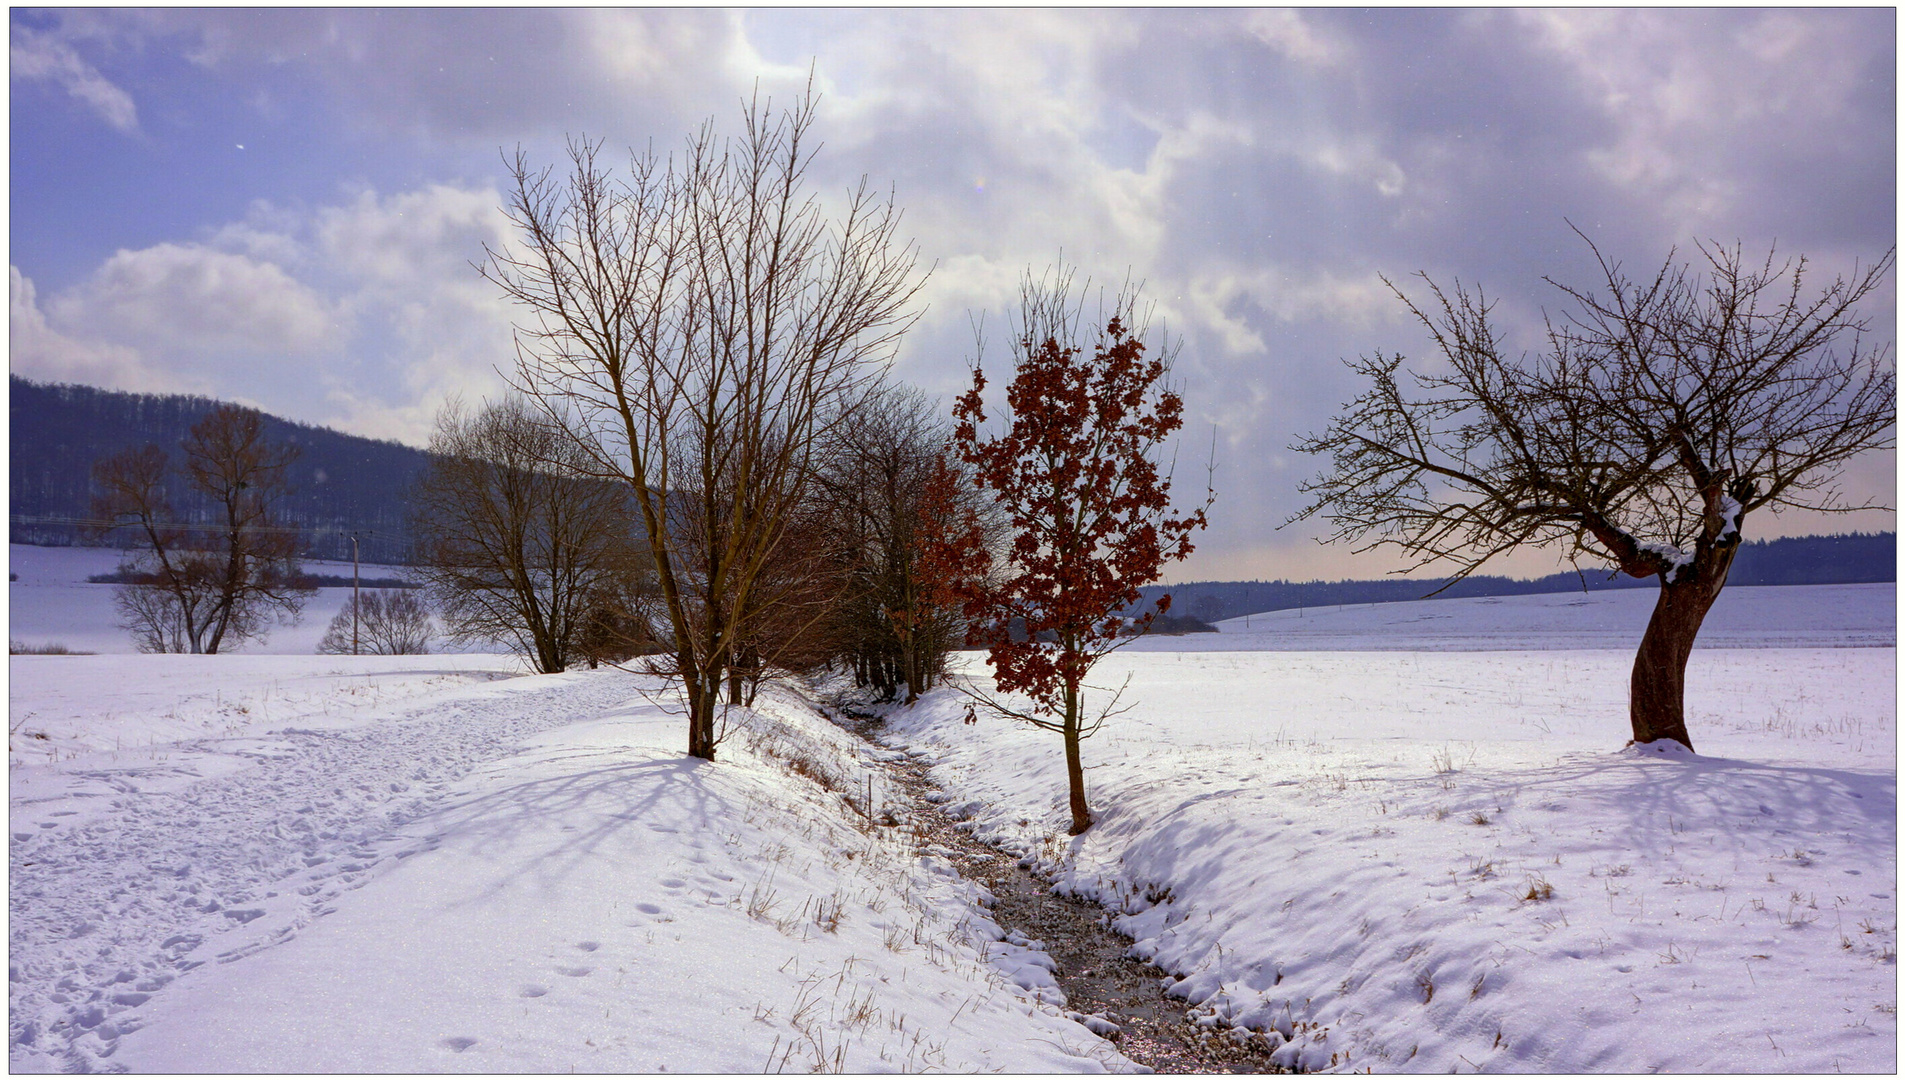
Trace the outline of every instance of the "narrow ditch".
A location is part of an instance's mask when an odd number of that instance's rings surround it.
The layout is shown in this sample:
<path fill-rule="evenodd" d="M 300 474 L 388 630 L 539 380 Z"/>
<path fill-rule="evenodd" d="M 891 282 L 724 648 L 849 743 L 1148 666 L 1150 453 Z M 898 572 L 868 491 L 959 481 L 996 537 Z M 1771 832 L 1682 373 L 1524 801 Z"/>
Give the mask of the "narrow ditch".
<path fill-rule="evenodd" d="M 1015 929 L 1040 943 L 1057 965 L 1055 976 L 1072 1012 L 1109 1019 L 1119 1030 L 1105 1034 L 1129 1059 L 1160 1073 L 1283 1073 L 1259 1037 L 1239 1038 L 1231 1030 L 1201 1027 L 1191 1021 L 1186 1003 L 1166 997 L 1162 987 L 1171 980 L 1159 967 L 1127 956 L 1129 941 L 1108 928 L 1106 910 L 1092 902 L 1053 893 L 1051 883 L 1021 866 L 1015 856 L 979 841 L 931 797 L 940 790 L 927 778 L 927 764 L 910 759 L 881 763 L 893 785 L 905 793 L 912 808 L 905 824 L 916 832 L 922 845 L 941 848 L 963 876 L 986 885 L 995 898 L 991 914 L 1003 930 Z M 882 719 L 837 702 L 832 707 L 836 722 L 876 746 Z"/>

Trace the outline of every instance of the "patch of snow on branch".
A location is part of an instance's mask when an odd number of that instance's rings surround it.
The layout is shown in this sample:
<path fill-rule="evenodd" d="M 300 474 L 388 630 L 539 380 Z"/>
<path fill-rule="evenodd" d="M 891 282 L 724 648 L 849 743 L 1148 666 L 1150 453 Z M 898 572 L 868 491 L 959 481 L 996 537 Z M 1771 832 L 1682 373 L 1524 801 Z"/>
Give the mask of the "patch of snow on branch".
<path fill-rule="evenodd" d="M 1743 511 L 1742 505 L 1730 495 L 1723 495 L 1721 501 L 1722 527 L 1718 539 L 1721 544 L 1736 543 L 1741 537 L 1741 518 Z"/>
<path fill-rule="evenodd" d="M 1654 541 L 1644 541 L 1637 544 L 1640 550 L 1653 554 L 1668 564 L 1661 577 L 1666 584 L 1675 584 L 1680 573 L 1692 565 L 1695 555 L 1684 551 L 1673 545 Z"/>

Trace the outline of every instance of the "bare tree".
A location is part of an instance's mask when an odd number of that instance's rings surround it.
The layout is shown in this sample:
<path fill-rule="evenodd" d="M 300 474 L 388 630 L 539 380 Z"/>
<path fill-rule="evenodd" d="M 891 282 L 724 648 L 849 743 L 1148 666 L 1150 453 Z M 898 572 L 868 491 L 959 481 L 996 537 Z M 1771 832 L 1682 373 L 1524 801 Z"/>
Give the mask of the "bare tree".
<path fill-rule="evenodd" d="M 656 627 L 664 622 L 645 555 L 633 549 L 627 565 L 608 574 L 591 593 L 585 604 L 581 630 L 577 639 L 577 648 L 592 670 L 602 663 L 623 664 L 635 658 L 665 651 L 665 642 L 658 636 Z"/>
<path fill-rule="evenodd" d="M 296 531 L 277 515 L 277 505 L 287 490 L 285 471 L 298 452 L 295 447 L 273 444 L 265 438 L 261 413 L 223 404 L 192 426 L 182 443 L 185 482 L 208 498 L 214 520 L 199 522 L 180 521 L 165 491 L 172 475 L 168 454 L 154 444 L 113 455 L 95 464 L 93 518 L 108 523 L 95 530 L 135 529 L 142 544 L 121 568 L 127 580 L 114 597 L 123 621 L 142 651 L 212 653 L 243 640 L 263 638 L 272 619 L 295 620 L 312 589 L 298 567 Z"/>
<path fill-rule="evenodd" d="M 1843 464 L 1859 454 L 1894 446 L 1895 384 L 1890 343 L 1874 346 L 1856 309 L 1893 267 L 1893 253 L 1812 295 L 1805 289 L 1806 260 L 1748 262 L 1739 249 L 1705 244 L 1703 272 L 1669 258 L 1652 279 L 1633 280 L 1595 251 L 1604 280 L 1592 291 L 1556 284 L 1574 309 L 1548 325 L 1545 352 L 1522 358 L 1505 354 L 1481 291 L 1447 293 L 1424 276 L 1433 298 L 1426 306 L 1396 294 L 1428 331 L 1446 368 L 1412 376 L 1416 393 L 1407 397 L 1396 376 L 1403 358 L 1377 354 L 1349 364 L 1372 383 L 1327 428 L 1296 443 L 1300 451 L 1331 456 L 1332 466 L 1302 488 L 1314 500 L 1292 520 L 1325 513 L 1335 524 L 1334 540 L 1401 546 L 1419 565 L 1453 565 L 1458 580 L 1501 552 L 1527 545 L 1555 544 L 1633 577 L 1660 579 L 1659 597 L 1638 651 L 1629 688 L 1633 740 L 1673 739 L 1692 747 L 1684 722 L 1684 672 L 1699 626 L 1724 585 L 1749 514 L 1763 507 L 1853 511 L 1835 487 Z"/>
<path fill-rule="evenodd" d="M 761 683 L 777 673 L 801 674 L 823 666 L 832 654 L 833 614 L 848 584 L 829 536 L 834 524 L 811 484 L 805 493 L 791 501 L 779 539 L 767 552 L 733 619 L 735 630 L 727 667 L 728 705 L 751 705 Z"/>
<path fill-rule="evenodd" d="M 997 549 L 1004 530 L 993 503 L 963 474 L 941 473 L 958 467 L 944 455 L 952 431 L 919 392 L 890 388 L 871 400 L 830 450 L 820 486 L 830 524 L 823 532 L 832 546 L 841 581 L 827 639 L 829 661 L 842 663 L 852 671 L 857 686 L 873 691 L 880 700 L 893 700 L 903 688 L 909 705 L 941 678 L 949 653 L 962 644 L 966 625 L 958 600 L 935 588 L 924 559 L 927 532 L 939 524 L 931 500 L 940 492 L 955 502 L 938 516 L 981 522 L 982 544 Z"/>
<path fill-rule="evenodd" d="M 564 671 L 573 659 L 588 606 L 632 561 L 626 491 L 588 476 L 588 461 L 565 431 L 517 397 L 469 411 L 454 401 L 439 414 L 431 448 L 433 459 L 420 479 L 411 505 L 423 579 L 433 595 L 448 635 L 458 641 L 498 641 L 513 644 L 546 673 Z"/>
<path fill-rule="evenodd" d="M 194 625 L 196 611 L 209 597 L 210 591 L 196 581 L 182 588 L 184 580 L 174 579 L 168 587 L 156 581 L 127 583 L 115 589 L 113 599 L 122 626 L 132 637 L 136 648 L 143 653 L 186 653 L 204 651 L 191 648 L 194 641 L 190 628 Z"/>
<path fill-rule="evenodd" d="M 598 144 L 572 143 L 567 176 L 534 170 L 518 152 L 509 207 L 519 246 L 490 253 L 484 273 L 527 310 L 518 328 L 518 382 L 585 447 L 593 475 L 621 480 L 634 495 L 672 640 L 664 669 L 683 687 L 689 722 L 688 753 L 713 758 L 720 692 L 762 620 L 777 617 L 757 592 L 810 484 L 818 447 L 846 420 L 911 323 L 910 304 L 918 288 L 913 251 L 895 242 L 899 211 L 861 184 L 831 217 L 805 189 L 816 101 L 811 90 L 778 117 L 757 101 L 744 109 L 744 135 L 730 142 L 717 138 L 711 121 L 689 140 L 679 158 L 636 155 L 625 179 L 598 162 Z"/>
<path fill-rule="evenodd" d="M 318 652 L 329 654 L 405 655 L 426 654 L 433 629 L 430 611 L 416 589 L 375 589 L 362 592 L 350 598 L 333 618 L 316 648 Z"/>

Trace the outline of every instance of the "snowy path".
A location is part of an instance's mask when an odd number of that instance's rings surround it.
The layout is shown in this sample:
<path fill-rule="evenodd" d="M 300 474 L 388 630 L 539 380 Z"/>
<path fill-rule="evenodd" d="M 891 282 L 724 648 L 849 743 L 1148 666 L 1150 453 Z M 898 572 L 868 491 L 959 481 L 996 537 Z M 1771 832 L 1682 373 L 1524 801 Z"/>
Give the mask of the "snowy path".
<path fill-rule="evenodd" d="M 447 787 L 482 764 L 514 753 L 532 735 L 607 710 L 630 696 L 626 682 L 552 676 L 512 681 L 458 696 L 453 705 L 418 706 L 400 718 L 354 729 L 321 731 L 290 726 L 263 737 L 189 740 L 172 746 L 178 760 L 124 769 L 79 770 L 73 778 L 111 790 L 104 807 L 36 814 L 16 798 L 11 839 L 10 1032 L 15 1067 L 107 1068 L 119 1037 L 140 1025 L 140 1007 L 181 973 L 207 963 L 231 960 L 289 938 L 330 910 L 330 901 L 432 843 L 397 831 L 439 804 Z M 196 779 L 231 756 L 253 763 L 230 774 Z"/>
<path fill-rule="evenodd" d="M 961 878 L 914 834 L 849 804 L 885 756 L 826 720 L 800 692 L 775 690 L 737 714 L 716 763 L 684 758 L 679 716 L 647 699 L 655 680 L 606 671 L 452 686 L 500 674 L 494 659 L 380 664 L 373 659 L 120 657 L 16 657 L 12 706 L 34 720 L 14 731 L 10 1070 L 180 1073 L 925 1071 L 1092 1072 L 1133 1068 L 1110 1044 L 1070 1019 L 1048 988 L 1022 976 L 1037 959 L 985 914 L 985 889 Z M 906 815 L 906 805 L 883 788 L 880 805 Z"/>

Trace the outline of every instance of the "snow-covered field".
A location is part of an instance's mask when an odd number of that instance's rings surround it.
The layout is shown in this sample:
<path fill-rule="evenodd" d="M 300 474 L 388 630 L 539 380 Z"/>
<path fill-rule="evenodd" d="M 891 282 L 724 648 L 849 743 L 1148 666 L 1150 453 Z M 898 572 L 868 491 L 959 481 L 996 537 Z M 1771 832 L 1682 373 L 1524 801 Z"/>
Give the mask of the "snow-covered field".
<path fill-rule="evenodd" d="M 120 563 L 121 553 L 110 549 L 82 547 L 49 547 L 9 544 L 9 575 L 19 575 L 9 586 L 9 632 L 11 640 L 31 646 L 61 645 L 74 652 L 105 654 L 136 653 L 132 639 L 120 626 L 112 602 L 114 585 L 87 583 L 88 576 L 113 572 Z M 330 621 L 349 599 L 349 588 L 321 588 L 305 603 L 301 617 L 293 624 L 273 624 L 265 641 L 243 643 L 234 651 L 255 654 L 313 654 Z M 350 577 L 352 564 L 314 560 L 303 563 L 307 573 Z M 366 578 L 403 577 L 403 568 L 363 564 L 359 573 Z M 433 650 L 442 648 L 441 642 L 432 642 Z"/>
<path fill-rule="evenodd" d="M 983 717 L 970 727 L 952 694 L 891 714 L 895 741 L 937 752 L 936 776 L 978 821 L 978 834 L 1038 859 L 1071 890 L 1104 901 L 1138 953 L 1183 979 L 1173 989 L 1217 1021 L 1275 1033 L 1279 1061 L 1308 1068 L 1390 1071 L 1895 1071 L 1897 1066 L 1896 655 L 1894 648 L 1697 650 L 1690 669 L 1690 727 L 1698 757 L 1624 750 L 1627 652 L 1157 652 L 1114 654 L 1096 674 L 1111 686 L 1129 676 L 1134 709 L 1084 745 L 1089 788 L 1100 822 L 1077 841 L 1064 835 L 1064 774 L 1055 736 Z"/>
<path fill-rule="evenodd" d="M 1647 623 L 1658 592 L 1649 588 L 1585 593 L 1580 592 L 1288 609 L 1231 619 L 1217 624 L 1220 633 L 1142 639 L 1129 647 L 1138 651 L 1289 651 L 1433 650 L 1442 651 L 1634 649 Z M 1701 628 L 1696 648 L 1855 646 L 1896 645 L 1895 585 L 1887 583 L 1797 587 L 1735 587 L 1724 590 Z"/>
<path fill-rule="evenodd" d="M 683 728 L 643 679 L 615 672 L 526 677 L 509 657 L 125 656 L 16 656 L 10 661 L 10 1066 L 16 1071 L 416 1071 L 1089 1070 L 1127 1067 L 1113 1047 L 1066 1018 L 1036 952 L 1004 936 L 942 859 L 854 811 L 881 754 L 922 754 L 981 834 L 1025 853 L 1120 912 L 1116 923 L 1211 1019 L 1269 1031 L 1293 1064 L 1348 1070 L 1892 1071 L 1896 1063 L 1896 678 L 1892 587 L 1734 590 L 1779 618 L 1694 655 L 1689 696 L 1696 758 L 1622 751 L 1633 622 L 1593 637 L 1571 597 L 1432 602 L 1302 614 L 1342 644 L 1304 649 L 1246 619 L 1245 633 L 1149 639 L 1105 661 L 1097 682 L 1130 680 L 1135 707 L 1084 746 L 1099 825 L 1077 841 L 1062 833 L 1062 769 L 1056 737 L 983 718 L 969 727 L 950 691 L 891 715 L 888 750 L 858 744 L 788 691 L 772 693 L 711 766 L 682 757 Z M 71 570 L 31 579 L 16 547 L 12 637 L 22 635 L 22 588 L 52 595 Z M 1504 632 L 1530 652 L 1481 651 Z"/>

